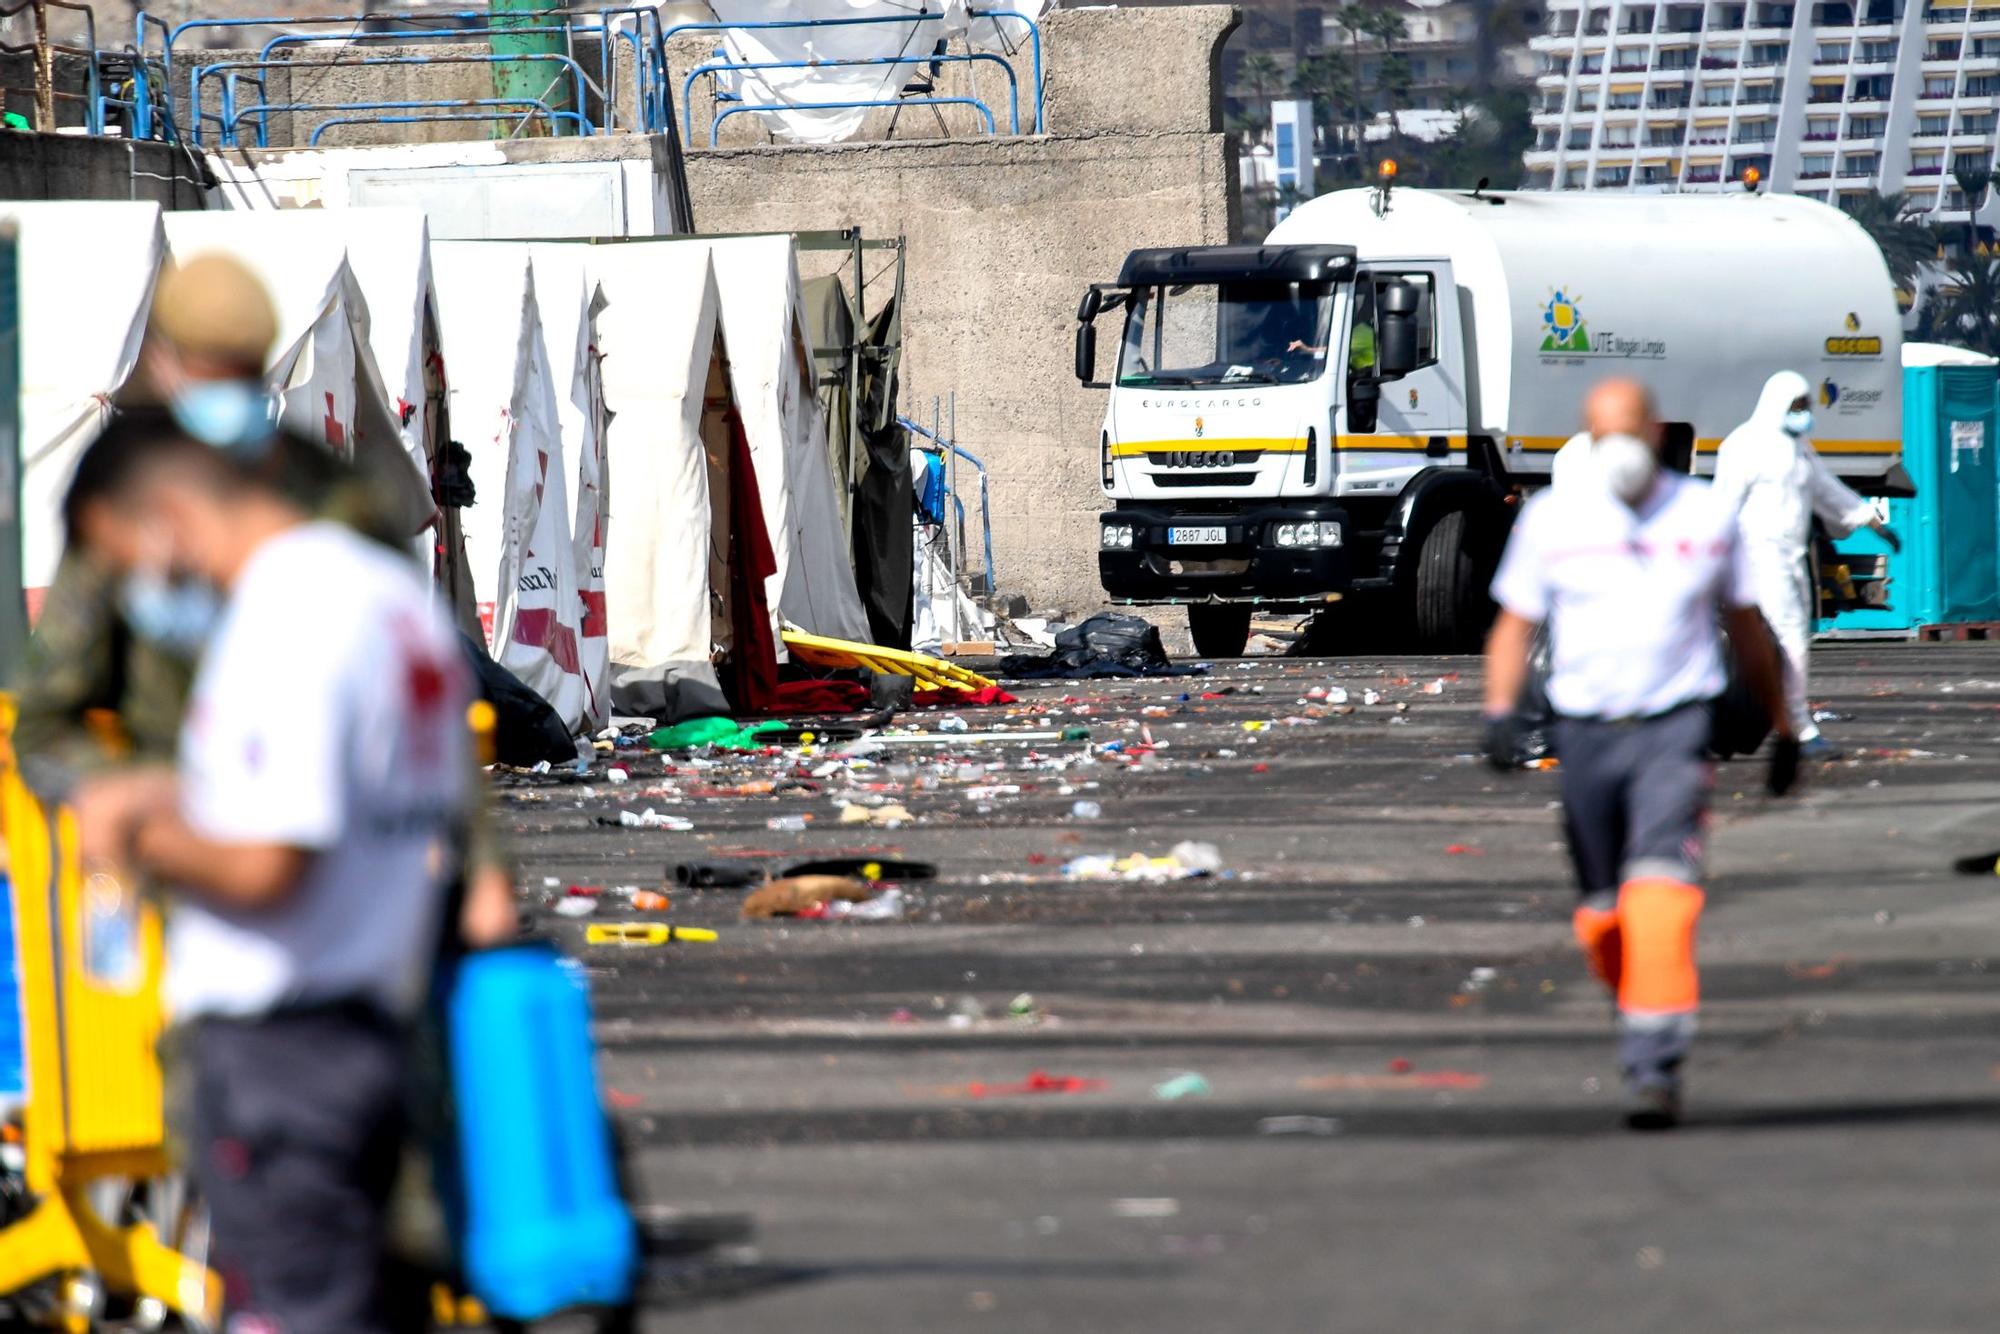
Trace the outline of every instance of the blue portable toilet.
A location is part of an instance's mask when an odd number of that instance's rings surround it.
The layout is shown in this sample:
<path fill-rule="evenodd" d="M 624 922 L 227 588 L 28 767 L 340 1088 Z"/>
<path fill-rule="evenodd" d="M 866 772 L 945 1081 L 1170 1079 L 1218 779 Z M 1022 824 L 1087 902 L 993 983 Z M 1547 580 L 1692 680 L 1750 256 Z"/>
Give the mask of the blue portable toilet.
<path fill-rule="evenodd" d="M 23 1100 L 26 1089 L 23 1015 L 19 985 L 19 969 L 10 880 L 5 870 L 0 870 L 0 1121 L 4 1121 Z"/>
<path fill-rule="evenodd" d="M 1843 556 L 1887 556 L 1886 606 L 1852 609 L 1820 622 L 1821 634 L 1915 635 L 1923 625 L 2000 621 L 2000 468 L 1996 468 L 1996 450 L 2000 450 L 2000 361 L 1977 354 L 1935 344 L 1907 343 L 1903 345 L 1903 464 L 1917 491 L 1915 498 L 1887 500 L 1889 520 L 1905 542 L 1899 554 L 1869 530 L 1862 530 L 1838 544 Z"/>

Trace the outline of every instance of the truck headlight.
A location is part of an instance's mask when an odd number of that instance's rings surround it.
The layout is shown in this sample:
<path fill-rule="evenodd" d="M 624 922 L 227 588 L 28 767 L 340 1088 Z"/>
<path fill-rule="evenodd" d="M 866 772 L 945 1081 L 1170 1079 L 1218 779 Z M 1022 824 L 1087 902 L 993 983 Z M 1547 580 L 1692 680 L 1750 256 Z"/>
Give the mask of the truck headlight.
<path fill-rule="evenodd" d="M 1134 542 L 1134 528 L 1129 525 L 1103 525 L 1101 529 L 1101 548 L 1108 550 L 1130 550 Z"/>
<path fill-rule="evenodd" d="M 1272 545 L 1284 549 L 1338 548 L 1342 542 L 1341 525 L 1337 522 L 1302 522 L 1275 524 L 1271 531 Z"/>

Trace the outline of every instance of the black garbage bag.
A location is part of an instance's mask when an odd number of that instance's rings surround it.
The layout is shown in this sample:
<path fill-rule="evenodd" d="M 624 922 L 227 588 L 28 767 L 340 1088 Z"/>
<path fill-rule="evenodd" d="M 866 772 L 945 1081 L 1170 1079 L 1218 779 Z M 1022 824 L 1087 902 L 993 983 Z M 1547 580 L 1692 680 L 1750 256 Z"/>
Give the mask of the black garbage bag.
<path fill-rule="evenodd" d="M 495 735 L 495 760 L 512 767 L 529 768 L 543 761 L 555 764 L 573 761 L 577 755 L 576 743 L 560 717 L 546 701 L 494 660 L 473 637 L 460 633 L 461 647 L 475 674 L 477 696 L 493 706 L 496 714 Z"/>
<path fill-rule="evenodd" d="M 1555 713 L 1546 691 L 1552 663 L 1552 648 L 1548 627 L 1545 621 L 1537 630 L 1530 647 L 1528 669 L 1516 707 L 1515 750 L 1511 762 L 1519 766 L 1547 757 L 1553 749 L 1552 736 Z"/>
<path fill-rule="evenodd" d="M 1756 752 L 1772 730 L 1772 723 L 1767 711 L 1752 689 L 1740 667 L 1731 642 L 1725 635 L 1722 643 L 1727 679 L 1723 692 L 1716 700 L 1709 747 L 1719 760 Z M 1771 637 L 1775 652 L 1776 639 Z"/>
<path fill-rule="evenodd" d="M 1074 679 L 1195 674 L 1203 669 L 1190 666 L 1176 667 L 1167 656 L 1157 627 L 1139 617 L 1103 612 L 1057 634 L 1055 653 L 1044 657 L 1014 655 L 1002 659 L 997 670 L 1001 676 L 1014 679 Z"/>

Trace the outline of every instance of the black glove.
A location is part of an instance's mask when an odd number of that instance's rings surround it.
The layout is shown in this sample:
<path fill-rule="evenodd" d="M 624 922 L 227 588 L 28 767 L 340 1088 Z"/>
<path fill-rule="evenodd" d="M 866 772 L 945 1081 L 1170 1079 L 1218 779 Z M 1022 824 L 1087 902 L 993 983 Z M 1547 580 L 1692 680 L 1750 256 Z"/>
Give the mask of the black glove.
<path fill-rule="evenodd" d="M 1484 753 L 1488 762 L 1496 771 L 1508 772 L 1518 768 L 1520 757 L 1519 729 L 1515 716 L 1509 713 L 1485 719 Z"/>
<path fill-rule="evenodd" d="M 1774 738 L 1767 777 L 1767 791 L 1773 796 L 1784 796 L 1793 788 L 1797 780 L 1800 762 L 1800 743 L 1794 738 L 1779 737 Z"/>

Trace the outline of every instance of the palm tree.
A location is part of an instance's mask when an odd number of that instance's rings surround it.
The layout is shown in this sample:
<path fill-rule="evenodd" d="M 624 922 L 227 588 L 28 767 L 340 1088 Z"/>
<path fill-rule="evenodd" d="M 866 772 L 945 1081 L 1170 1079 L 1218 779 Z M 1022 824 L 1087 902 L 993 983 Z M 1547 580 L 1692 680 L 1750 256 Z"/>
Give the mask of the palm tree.
<path fill-rule="evenodd" d="M 1373 32 L 1374 12 L 1362 5 L 1351 3 L 1344 6 L 1333 15 L 1334 22 L 1346 35 L 1346 54 L 1349 83 L 1352 93 L 1346 106 L 1351 120 L 1350 139 L 1357 167 L 1361 160 L 1364 137 L 1363 123 L 1365 97 L 1363 93 L 1359 45 L 1362 37 Z"/>
<path fill-rule="evenodd" d="M 1272 90 L 1283 82 L 1283 68 L 1273 56 L 1264 52 L 1255 52 L 1245 57 L 1239 68 L 1239 77 L 1249 86 L 1253 99 L 1260 103 L 1268 101 Z"/>
<path fill-rule="evenodd" d="M 1938 249 L 1938 239 L 1933 229 L 1919 220 L 1904 191 L 1888 194 L 1866 193 L 1854 198 L 1849 214 L 1870 236 L 1881 251 L 1894 285 L 1905 292 L 1913 291 L 1919 267 L 1936 261 Z"/>
<path fill-rule="evenodd" d="M 2000 355 L 2000 258 L 1969 257 L 1950 268 L 1938 291 L 1935 325 L 1938 336 L 1944 341 L 1988 355 Z"/>
<path fill-rule="evenodd" d="M 1348 62 L 1329 54 L 1321 53 L 1306 58 L 1299 67 L 1293 85 L 1300 95 L 1312 98 L 1315 105 L 1315 121 L 1329 126 L 1329 148 L 1337 147 L 1342 119 L 1360 99 Z"/>

